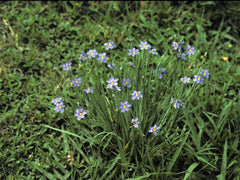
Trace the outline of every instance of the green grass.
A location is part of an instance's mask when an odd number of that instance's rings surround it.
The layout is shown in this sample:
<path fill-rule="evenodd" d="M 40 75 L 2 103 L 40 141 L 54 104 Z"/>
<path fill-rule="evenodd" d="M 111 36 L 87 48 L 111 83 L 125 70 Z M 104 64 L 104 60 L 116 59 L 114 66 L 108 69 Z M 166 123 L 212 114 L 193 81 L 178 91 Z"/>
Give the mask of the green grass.
<path fill-rule="evenodd" d="M 0 179 L 146 179 L 240 179 L 240 148 L 239 144 L 240 128 L 240 95 L 239 90 L 240 86 L 239 17 L 240 2 L 216 2 L 212 1 L 200 2 L 94 2 L 9 2 L 0 3 L 0 140 Z M 185 61 L 177 59 L 177 52 L 173 50 L 172 41 L 185 40 L 183 48 L 188 44 L 197 50 L 196 54 L 189 56 Z M 202 68 L 210 71 L 210 79 L 204 79 L 203 84 L 183 84 L 179 79 L 185 75 L 192 78 L 200 72 Z M 91 49 L 96 49 L 99 53 L 106 52 L 109 59 L 106 63 L 101 63 L 94 58 L 79 62 L 81 51 L 86 52 Z M 160 55 L 153 55 L 143 50 L 136 57 L 128 56 L 128 49 L 134 47 L 139 48 L 140 41 L 148 41 Z M 61 97 L 65 106 L 64 113 L 56 112 L 51 101 L 57 97 Z M 117 78 L 121 91 L 107 89 L 107 81 L 111 77 Z M 81 107 L 88 112 L 79 122 L 74 115 L 76 109 Z M 172 98 L 181 99 L 186 107 L 175 108 L 170 103 Z M 119 108 L 120 102 L 128 101 L 131 105 L 128 112 L 122 113 Z M 111 40 L 116 44 L 116 49 L 106 51 L 103 44 Z M 83 79 L 80 87 L 73 87 L 71 81 L 79 76 Z M 132 100 L 131 95 L 134 90 L 141 91 L 143 98 Z M 160 80 L 154 71 L 159 68 L 165 68 L 166 73 Z M 70 71 L 62 71 L 62 65 L 67 62 L 73 62 Z M 130 89 L 122 85 L 122 78 L 129 78 L 131 83 Z M 155 124 L 160 126 L 156 136 L 148 131 Z M 131 119 L 139 117 L 139 128 L 134 128 Z M 117 70 L 107 68 L 107 62 L 116 64 Z M 93 93 L 86 94 L 84 90 L 89 86 L 93 88 Z M 134 63 L 136 67 L 128 66 L 128 62 Z"/>

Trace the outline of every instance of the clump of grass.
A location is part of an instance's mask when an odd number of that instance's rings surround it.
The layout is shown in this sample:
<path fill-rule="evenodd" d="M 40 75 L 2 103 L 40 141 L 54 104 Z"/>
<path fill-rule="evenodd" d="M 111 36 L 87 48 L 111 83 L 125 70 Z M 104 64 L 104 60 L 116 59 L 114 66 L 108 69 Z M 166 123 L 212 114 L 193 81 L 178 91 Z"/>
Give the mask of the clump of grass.
<path fill-rule="evenodd" d="M 169 2 L 61 2 L 57 3 L 45 2 L 9 2 L 0 4 L 1 12 L 0 45 L 0 114 L 1 132 L 0 177 L 4 179 L 8 178 L 43 179 L 170 179 L 239 179 L 239 110 L 239 77 L 240 69 L 237 65 L 239 57 L 236 23 L 236 17 L 232 19 L 216 15 L 225 13 L 229 14 L 239 12 L 236 6 L 215 12 L 220 3 L 206 2 L 183 2 L 179 3 Z"/>

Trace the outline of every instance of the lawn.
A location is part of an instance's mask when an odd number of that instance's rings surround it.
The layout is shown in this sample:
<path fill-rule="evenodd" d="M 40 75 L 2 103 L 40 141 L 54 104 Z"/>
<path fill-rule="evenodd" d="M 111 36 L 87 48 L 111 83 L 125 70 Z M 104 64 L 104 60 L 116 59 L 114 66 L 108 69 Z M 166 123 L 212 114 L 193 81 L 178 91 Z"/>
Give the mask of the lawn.
<path fill-rule="evenodd" d="M 0 179 L 94 179 L 118 179 L 139 180 L 143 179 L 204 180 L 240 179 L 240 50 L 240 3 L 236 1 L 217 2 L 213 1 L 188 2 L 184 1 L 87 1 L 64 1 L 54 2 L 32 1 L 8 1 L 0 3 L 0 155 Z"/>

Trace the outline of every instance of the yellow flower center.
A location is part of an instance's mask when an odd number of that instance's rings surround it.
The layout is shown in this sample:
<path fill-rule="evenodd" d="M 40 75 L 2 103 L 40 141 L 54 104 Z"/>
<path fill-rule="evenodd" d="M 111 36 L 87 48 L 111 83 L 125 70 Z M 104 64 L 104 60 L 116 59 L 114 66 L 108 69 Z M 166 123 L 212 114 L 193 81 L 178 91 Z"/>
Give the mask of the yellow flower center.
<path fill-rule="evenodd" d="M 128 84 L 127 80 L 125 83 L 126 84 Z"/>
<path fill-rule="evenodd" d="M 176 106 L 176 103 L 174 103 L 174 106 Z"/>
<path fill-rule="evenodd" d="M 111 46 L 111 43 L 107 44 L 110 46 Z"/>
<path fill-rule="evenodd" d="M 82 56 L 83 60 L 85 57 L 86 56 Z"/>
<path fill-rule="evenodd" d="M 156 130 L 154 127 L 153 131 L 155 132 Z"/>
<path fill-rule="evenodd" d="M 138 96 L 137 92 L 135 95 L 136 96 Z"/>
<path fill-rule="evenodd" d="M 153 49 L 150 51 L 153 52 Z"/>
<path fill-rule="evenodd" d="M 113 84 L 113 82 L 110 83 Z"/>
<path fill-rule="evenodd" d="M 78 80 L 74 81 L 77 83 L 78 83 Z"/>
<path fill-rule="evenodd" d="M 178 44 L 175 45 L 178 46 Z"/>
<path fill-rule="evenodd" d="M 82 114 L 83 113 L 79 113 L 80 117 Z"/>
<path fill-rule="evenodd" d="M 188 80 L 184 79 L 185 82 Z"/>
<path fill-rule="evenodd" d="M 145 45 L 142 46 L 145 47 Z"/>
<path fill-rule="evenodd" d="M 189 53 L 190 52 L 193 50 L 189 49 Z"/>
<path fill-rule="evenodd" d="M 206 75 L 205 71 L 203 74 Z"/>
<path fill-rule="evenodd" d="M 93 52 L 91 52 L 91 55 L 93 55 Z"/>
<path fill-rule="evenodd" d="M 125 104 L 124 106 L 123 104 L 123 108 L 126 108 Z"/>
<path fill-rule="evenodd" d="M 196 78 L 199 80 L 200 80 L 200 77 Z"/>
<path fill-rule="evenodd" d="M 105 57 L 101 56 L 102 59 Z"/>
<path fill-rule="evenodd" d="M 70 66 L 65 67 L 68 69 L 69 67 Z"/>
<path fill-rule="evenodd" d="M 61 106 L 57 106 L 60 108 L 61 108 Z"/>
<path fill-rule="evenodd" d="M 135 54 L 135 51 L 133 51 L 133 54 Z"/>

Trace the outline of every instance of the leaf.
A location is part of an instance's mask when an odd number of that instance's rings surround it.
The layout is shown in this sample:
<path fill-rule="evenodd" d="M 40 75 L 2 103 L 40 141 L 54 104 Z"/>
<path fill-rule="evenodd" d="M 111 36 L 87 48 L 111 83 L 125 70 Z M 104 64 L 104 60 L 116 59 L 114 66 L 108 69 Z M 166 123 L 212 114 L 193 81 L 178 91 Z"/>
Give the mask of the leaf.
<path fill-rule="evenodd" d="M 227 139 L 226 137 L 224 148 L 222 161 L 221 170 L 221 174 L 217 176 L 217 179 L 220 180 L 225 180 L 226 175 L 227 161 L 227 147 L 228 147 L 227 143 Z"/>
<path fill-rule="evenodd" d="M 193 165 L 192 163 L 186 171 L 186 175 L 185 173 L 184 180 L 185 180 L 190 176 L 192 172 L 199 164 L 200 163 L 193 163 Z"/>
<path fill-rule="evenodd" d="M 173 156 L 173 158 L 169 165 L 167 169 L 168 172 L 170 172 L 172 168 L 180 154 L 183 147 L 186 142 L 187 139 L 189 135 L 189 131 L 185 136 L 184 140 L 182 142 L 179 147 L 176 151 Z"/>
<path fill-rule="evenodd" d="M 120 154 L 118 154 L 118 155 L 115 159 L 110 166 L 111 167 L 107 167 L 107 169 L 103 175 L 101 179 L 105 179 L 106 177 L 105 176 L 113 169 L 120 158 Z"/>
<path fill-rule="evenodd" d="M 137 178 L 129 178 L 125 180 L 140 180 L 150 177 L 151 175 L 155 175 L 158 173 L 146 173 L 146 175 L 135 177 Z"/>
<path fill-rule="evenodd" d="M 197 156 L 197 159 L 203 162 L 216 169 L 218 168 L 216 167 L 210 163 L 205 159 L 203 157 Z"/>

